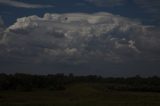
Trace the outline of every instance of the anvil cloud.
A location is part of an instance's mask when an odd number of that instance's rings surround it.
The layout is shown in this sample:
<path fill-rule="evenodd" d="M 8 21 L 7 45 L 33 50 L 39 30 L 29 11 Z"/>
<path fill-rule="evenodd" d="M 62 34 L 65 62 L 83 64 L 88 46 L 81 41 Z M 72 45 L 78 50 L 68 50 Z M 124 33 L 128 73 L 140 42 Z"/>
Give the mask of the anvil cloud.
<path fill-rule="evenodd" d="M 1 60 L 7 61 L 12 60 L 19 62 L 26 63 L 30 62 L 37 63 L 64 63 L 75 64 L 84 63 L 101 62 L 124 63 L 130 61 L 138 61 L 136 60 L 145 61 L 160 61 L 159 53 L 160 51 L 160 35 L 158 29 L 154 28 L 154 27 L 142 25 L 142 24 L 121 16 L 108 13 L 96 13 L 92 14 L 78 13 L 52 14 L 46 13 L 43 17 L 33 16 L 25 17 L 17 19 L 17 22 L 5 29 L 1 35 L 0 46 L 0 56 Z"/>

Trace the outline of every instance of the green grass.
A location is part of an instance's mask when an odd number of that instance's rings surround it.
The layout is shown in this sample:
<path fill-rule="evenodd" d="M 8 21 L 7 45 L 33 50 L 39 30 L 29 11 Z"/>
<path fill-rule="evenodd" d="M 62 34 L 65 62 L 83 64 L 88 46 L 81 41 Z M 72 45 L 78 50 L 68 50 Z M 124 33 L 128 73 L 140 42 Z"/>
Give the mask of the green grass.
<path fill-rule="evenodd" d="M 136 92 L 108 91 L 102 90 L 95 87 L 90 84 L 75 84 L 73 85 L 69 85 L 66 90 L 62 91 L 58 91 L 38 90 L 30 92 L 14 91 L 6 91 L 0 92 L 0 106 L 160 106 L 160 93 L 146 92 Z"/>

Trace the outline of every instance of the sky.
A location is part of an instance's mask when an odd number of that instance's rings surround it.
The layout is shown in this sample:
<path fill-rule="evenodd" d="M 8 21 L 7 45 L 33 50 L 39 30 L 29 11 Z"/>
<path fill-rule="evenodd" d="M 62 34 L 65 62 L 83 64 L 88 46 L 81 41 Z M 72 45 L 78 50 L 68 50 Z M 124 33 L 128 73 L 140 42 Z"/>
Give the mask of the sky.
<path fill-rule="evenodd" d="M 73 73 L 77 75 L 86 75 L 90 74 L 94 75 L 111 76 L 133 76 L 137 75 L 146 76 L 152 76 L 156 75 L 160 77 L 160 1 L 158 0 L 84 0 L 0 0 L 0 73 L 29 73 L 38 74 Z"/>

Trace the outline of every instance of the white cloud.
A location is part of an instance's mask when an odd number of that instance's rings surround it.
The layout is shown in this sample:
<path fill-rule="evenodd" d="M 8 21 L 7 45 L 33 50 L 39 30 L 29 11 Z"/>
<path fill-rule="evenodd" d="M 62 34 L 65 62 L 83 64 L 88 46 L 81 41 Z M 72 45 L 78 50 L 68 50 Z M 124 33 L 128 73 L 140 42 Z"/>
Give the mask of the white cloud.
<path fill-rule="evenodd" d="M 44 17 L 33 16 L 25 17 L 18 19 L 16 23 L 7 28 L 1 42 L 3 41 L 4 48 L 3 51 L 4 54 L 1 53 L 1 56 L 11 58 L 35 62 L 65 62 L 76 63 L 85 62 L 100 61 L 119 62 L 123 62 L 131 60 L 146 58 L 146 55 L 154 54 L 160 50 L 159 45 L 160 35 L 155 36 L 155 32 L 159 31 L 152 31 L 148 30 L 149 28 L 127 18 L 107 13 L 83 14 L 85 13 L 69 13 L 67 14 L 45 14 Z M 150 40 L 151 37 L 154 40 Z"/>
<path fill-rule="evenodd" d="M 15 7 L 24 8 L 41 8 L 52 7 L 54 6 L 48 5 L 44 5 L 34 4 L 26 3 L 14 0 L 0 0 L 0 4 L 3 4 Z"/>

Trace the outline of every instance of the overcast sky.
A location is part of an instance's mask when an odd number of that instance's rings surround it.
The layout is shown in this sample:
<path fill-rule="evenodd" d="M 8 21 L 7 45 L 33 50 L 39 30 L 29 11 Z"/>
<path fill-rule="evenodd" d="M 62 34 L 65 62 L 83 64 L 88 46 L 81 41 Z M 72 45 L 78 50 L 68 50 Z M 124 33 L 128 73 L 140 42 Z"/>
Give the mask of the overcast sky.
<path fill-rule="evenodd" d="M 11 73 L 19 72 L 22 73 L 50 74 L 59 73 L 71 73 L 84 75 L 89 74 L 94 74 L 108 76 L 131 76 L 140 75 L 145 76 L 160 75 L 160 32 L 159 28 L 160 24 L 160 2 L 157 0 L 153 1 L 149 0 L 0 0 L 0 72 Z"/>

